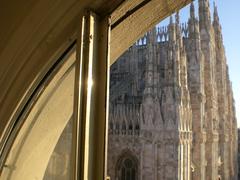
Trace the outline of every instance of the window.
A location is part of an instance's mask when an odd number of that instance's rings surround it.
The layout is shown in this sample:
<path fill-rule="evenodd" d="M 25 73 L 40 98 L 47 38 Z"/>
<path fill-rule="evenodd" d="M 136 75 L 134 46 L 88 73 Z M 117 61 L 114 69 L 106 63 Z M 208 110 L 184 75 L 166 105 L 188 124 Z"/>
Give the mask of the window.
<path fill-rule="evenodd" d="M 118 168 L 117 173 L 117 179 L 120 180 L 137 180 L 137 166 L 138 168 L 136 160 L 134 160 L 134 158 L 130 156 L 127 156 L 125 157 L 121 159 L 120 159 Z"/>

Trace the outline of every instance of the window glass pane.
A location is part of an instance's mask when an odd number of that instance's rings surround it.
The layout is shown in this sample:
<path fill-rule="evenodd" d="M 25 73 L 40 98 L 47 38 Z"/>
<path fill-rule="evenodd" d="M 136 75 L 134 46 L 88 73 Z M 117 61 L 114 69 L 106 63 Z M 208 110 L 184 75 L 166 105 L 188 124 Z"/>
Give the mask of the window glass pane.
<path fill-rule="evenodd" d="M 60 62 L 60 64 L 53 72 L 51 76 L 44 85 L 42 91 L 38 93 L 37 97 L 33 98 L 32 106 L 27 109 L 21 120 L 26 119 L 18 134 L 14 142 L 6 162 L 0 179 L 5 179 L 18 180 L 22 179 L 27 180 L 41 179 L 48 180 L 55 180 L 68 179 L 70 174 L 69 170 L 71 150 L 71 133 L 72 125 L 71 121 L 73 112 L 73 104 L 74 84 L 75 68 L 74 64 L 75 60 L 75 53 L 71 53 L 64 61 L 64 63 Z"/>
<path fill-rule="evenodd" d="M 70 165 L 72 136 L 72 118 L 71 118 L 66 126 L 63 131 L 54 150 L 48 163 L 47 169 L 45 173 L 44 178 L 43 180 L 65 180 L 70 179 Z"/>

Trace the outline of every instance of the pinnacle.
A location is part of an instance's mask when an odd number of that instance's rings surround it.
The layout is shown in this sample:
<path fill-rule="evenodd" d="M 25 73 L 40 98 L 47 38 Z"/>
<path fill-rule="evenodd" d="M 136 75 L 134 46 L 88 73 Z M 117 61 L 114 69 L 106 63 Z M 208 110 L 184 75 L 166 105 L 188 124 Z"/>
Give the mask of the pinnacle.
<path fill-rule="evenodd" d="M 170 23 L 168 24 L 172 25 L 173 23 L 173 18 L 174 17 L 170 16 Z"/>
<path fill-rule="evenodd" d="M 190 16 L 191 18 L 195 18 L 195 8 L 193 3 L 191 3 L 190 8 Z"/>
<path fill-rule="evenodd" d="M 218 23 L 219 23 L 219 18 L 218 11 L 215 1 L 214 2 L 214 21 Z"/>
<path fill-rule="evenodd" d="M 175 16 L 176 25 L 177 23 L 179 25 L 180 24 L 180 20 L 179 11 L 178 11 Z"/>

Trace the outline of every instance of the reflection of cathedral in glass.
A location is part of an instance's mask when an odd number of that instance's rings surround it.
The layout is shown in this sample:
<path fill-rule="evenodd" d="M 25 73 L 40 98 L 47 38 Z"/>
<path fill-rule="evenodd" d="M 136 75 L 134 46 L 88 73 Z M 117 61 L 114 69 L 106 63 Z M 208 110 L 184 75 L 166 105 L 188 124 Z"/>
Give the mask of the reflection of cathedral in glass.
<path fill-rule="evenodd" d="M 172 180 L 179 179 L 184 180 L 195 179 L 234 179 L 236 174 L 236 128 L 236 122 L 231 83 L 229 79 L 220 25 L 216 6 L 214 12 L 214 21 L 211 23 L 209 4 L 208 0 L 199 0 L 199 21 L 195 16 L 193 3 L 191 6 L 188 24 L 180 24 L 178 14 L 176 14 L 175 23 L 170 17 L 170 24 L 166 27 L 154 28 L 125 52 L 111 68 L 109 120 L 108 174 L 112 180 L 133 180 L 137 179 L 146 180 Z"/>
<path fill-rule="evenodd" d="M 72 140 L 72 119 L 70 119 L 64 130 L 61 135 L 59 140 L 49 161 L 43 180 L 67 180 L 71 178 L 70 175 L 71 171 L 70 170 L 70 163 Z"/>

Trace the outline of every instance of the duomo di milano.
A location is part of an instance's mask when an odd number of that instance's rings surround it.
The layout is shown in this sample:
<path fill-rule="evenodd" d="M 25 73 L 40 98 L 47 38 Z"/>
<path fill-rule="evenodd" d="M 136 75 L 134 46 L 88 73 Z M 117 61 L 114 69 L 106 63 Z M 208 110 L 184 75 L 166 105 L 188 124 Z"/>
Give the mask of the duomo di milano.
<path fill-rule="evenodd" d="M 190 17 L 188 23 L 184 25 L 180 23 L 178 12 L 175 16 L 175 21 L 172 17 L 168 26 L 154 28 L 127 50 L 111 68 L 109 121 L 108 174 L 112 180 L 202 180 L 237 180 L 237 126 L 233 96 L 228 70 L 219 19 L 216 6 L 214 7 L 213 22 L 211 18 L 208 0 L 199 0 L 199 19 L 195 15 L 194 4 L 190 8 Z"/>

